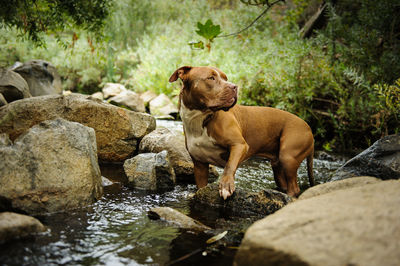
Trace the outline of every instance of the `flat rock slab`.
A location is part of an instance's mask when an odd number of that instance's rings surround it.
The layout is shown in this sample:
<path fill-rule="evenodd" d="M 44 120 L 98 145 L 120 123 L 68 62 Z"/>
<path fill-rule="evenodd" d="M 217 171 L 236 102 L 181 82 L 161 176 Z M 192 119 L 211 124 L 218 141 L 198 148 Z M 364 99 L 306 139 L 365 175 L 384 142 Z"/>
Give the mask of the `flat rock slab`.
<path fill-rule="evenodd" d="M 192 201 L 192 204 L 195 209 L 201 210 L 205 208 L 212 208 L 217 211 L 222 211 L 228 215 L 242 217 L 254 216 L 263 217 L 273 213 L 289 203 L 293 200 L 288 195 L 271 189 L 263 190 L 257 193 L 253 192 L 247 192 L 239 188 L 236 189 L 233 195 L 226 200 L 223 200 L 219 194 L 219 185 L 216 183 L 212 183 L 197 191 Z"/>
<path fill-rule="evenodd" d="M 98 156 L 99 160 L 107 162 L 115 162 L 122 161 L 130 157 L 136 150 L 138 139 L 142 138 L 156 127 L 155 118 L 147 114 L 135 112 L 104 103 L 99 100 L 95 100 L 88 96 L 77 94 L 71 94 L 67 96 L 57 95 L 53 95 L 34 97 L 21 100 L 10 103 L 0 108 L 0 133 L 5 133 L 9 134 L 11 140 L 13 140 L 33 126 L 43 121 L 59 118 L 80 123 L 95 130 L 97 145 Z"/>
<path fill-rule="evenodd" d="M 26 237 L 32 234 L 46 231 L 46 227 L 38 220 L 36 218 L 25 215 L 9 212 L 2 212 L 0 215 L 0 243 L 3 243 L 13 239 Z"/>
<path fill-rule="evenodd" d="M 149 212 L 149 217 L 153 219 L 160 219 L 176 226 L 179 228 L 187 229 L 197 231 L 204 231 L 211 230 L 211 228 L 192 218 L 172 208 L 168 207 L 159 207 L 155 208 L 152 208 Z"/>
<path fill-rule="evenodd" d="M 357 176 L 373 176 L 384 180 L 391 179 L 400 179 L 400 134 L 396 134 L 387 136 L 377 141 L 371 146 L 358 155 L 348 161 L 341 167 L 337 170 L 331 180 L 332 181 L 344 179 Z"/>
<path fill-rule="evenodd" d="M 235 259 L 235 265 L 367 265 L 399 265 L 400 259 L 400 180 L 391 180 L 333 192 L 303 200 L 297 200 L 273 214 L 253 224 L 247 231 Z"/>

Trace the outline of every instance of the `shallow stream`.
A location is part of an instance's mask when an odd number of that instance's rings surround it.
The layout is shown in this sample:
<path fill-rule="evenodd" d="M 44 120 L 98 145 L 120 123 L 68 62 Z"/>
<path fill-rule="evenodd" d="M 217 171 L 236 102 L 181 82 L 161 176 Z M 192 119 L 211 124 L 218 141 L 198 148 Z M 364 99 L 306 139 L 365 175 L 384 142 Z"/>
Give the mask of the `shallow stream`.
<path fill-rule="evenodd" d="M 103 165 L 101 168 L 103 176 L 117 182 L 110 186 L 106 187 L 103 198 L 87 208 L 37 217 L 49 228 L 48 232 L 27 239 L 17 240 L 0 245 L 0 265 L 136 265 L 140 264 L 163 265 L 171 263 L 183 265 L 231 265 L 237 247 L 241 239 L 236 239 L 237 246 L 224 246 L 223 253 L 220 249 L 215 252 L 206 247 L 205 241 L 211 236 L 204 234 L 198 234 L 178 229 L 163 222 L 148 219 L 147 213 L 152 207 L 165 206 L 172 207 L 220 231 L 228 230 L 227 238 L 234 227 L 246 227 L 253 221 L 235 221 L 236 218 L 226 217 L 220 217 L 196 212 L 190 208 L 190 198 L 196 189 L 194 185 L 177 185 L 173 191 L 162 193 L 150 193 L 137 190 L 129 189 L 122 185 L 126 179 L 121 165 Z M 255 158 L 243 163 L 236 175 L 236 186 L 252 191 L 275 187 L 272 171 L 268 162 L 260 158 Z M 325 155 L 314 160 L 314 172 L 317 183 L 324 183 L 334 171 L 342 164 L 344 160 Z M 304 162 L 298 172 L 301 187 L 305 188 L 309 185 Z M 181 123 L 166 121 L 157 121 L 158 125 L 181 131 Z"/>

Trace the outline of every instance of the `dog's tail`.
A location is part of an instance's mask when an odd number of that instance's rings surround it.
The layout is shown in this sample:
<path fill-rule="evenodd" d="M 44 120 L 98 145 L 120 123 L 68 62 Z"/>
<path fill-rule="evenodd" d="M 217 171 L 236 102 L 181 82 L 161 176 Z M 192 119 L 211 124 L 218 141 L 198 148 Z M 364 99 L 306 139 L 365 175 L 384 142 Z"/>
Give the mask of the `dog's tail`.
<path fill-rule="evenodd" d="M 313 165 L 314 151 L 312 151 L 307 157 L 307 169 L 308 175 L 310 186 L 314 186 L 315 184 L 313 172 Z"/>

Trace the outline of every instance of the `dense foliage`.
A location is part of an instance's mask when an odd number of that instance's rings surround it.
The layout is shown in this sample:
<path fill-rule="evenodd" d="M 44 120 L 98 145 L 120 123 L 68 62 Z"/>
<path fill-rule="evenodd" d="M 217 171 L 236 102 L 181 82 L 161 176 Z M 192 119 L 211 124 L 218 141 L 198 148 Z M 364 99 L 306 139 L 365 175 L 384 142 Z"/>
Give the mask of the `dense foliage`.
<path fill-rule="evenodd" d="M 99 90 L 105 82 L 119 82 L 138 92 L 149 90 L 166 93 L 172 98 L 178 94 L 180 87 L 178 83 L 168 84 L 168 78 L 177 67 L 184 65 L 214 65 L 227 73 L 229 79 L 240 86 L 240 102 L 244 104 L 272 106 L 290 111 L 302 117 L 312 126 L 318 145 L 330 150 L 359 148 L 364 147 L 386 134 L 399 132 L 400 116 L 399 109 L 400 89 L 400 72 L 396 70 L 399 65 L 399 36 L 381 28 L 388 23 L 397 27 L 399 21 L 392 17 L 398 5 L 394 4 L 391 11 L 376 1 L 360 0 L 361 5 L 343 12 L 338 5 L 330 7 L 328 25 L 311 38 L 304 40 L 299 37 L 299 27 L 296 22 L 307 4 L 306 0 L 293 0 L 295 5 L 290 10 L 283 5 L 276 6 L 246 31 L 237 36 L 226 38 L 214 38 L 211 49 L 198 50 L 187 44 L 191 41 L 197 42 L 199 38 L 195 31 L 198 24 L 205 25 L 208 19 L 221 27 L 222 35 L 237 31 L 252 22 L 265 7 L 256 5 L 259 1 L 247 1 L 253 5 L 244 5 L 241 1 L 191 0 L 170 1 L 160 0 L 145 1 L 133 0 L 122 0 L 113 2 L 110 16 L 105 26 L 104 41 L 93 42 L 83 31 L 75 31 L 76 34 L 64 32 L 63 41 L 71 41 L 68 49 L 61 49 L 53 35 L 43 36 L 48 48 L 38 48 L 28 41 L 23 43 L 17 37 L 17 31 L 0 29 L 0 66 L 8 66 L 17 61 L 26 61 L 33 58 L 45 59 L 57 66 L 64 80 L 64 88 L 89 93 Z M 368 18 L 369 14 L 373 28 L 366 29 L 361 26 Z M 381 20 L 375 16 L 389 17 L 380 27 L 373 22 Z M 369 13 L 372 3 L 383 10 Z M 377 41 L 381 44 L 380 52 L 371 45 Z M 375 36 L 373 41 L 363 35 L 369 33 Z M 368 46 L 363 42 L 372 42 Z"/>
<path fill-rule="evenodd" d="M 19 31 L 21 37 L 26 37 L 39 45 L 44 44 L 42 33 L 57 33 L 75 27 L 85 29 L 86 31 L 99 34 L 103 27 L 105 20 L 108 16 L 110 5 L 110 0 L 76 1 L 54 0 L 2 0 L 0 12 L 0 26 L 9 28 L 14 27 Z"/>

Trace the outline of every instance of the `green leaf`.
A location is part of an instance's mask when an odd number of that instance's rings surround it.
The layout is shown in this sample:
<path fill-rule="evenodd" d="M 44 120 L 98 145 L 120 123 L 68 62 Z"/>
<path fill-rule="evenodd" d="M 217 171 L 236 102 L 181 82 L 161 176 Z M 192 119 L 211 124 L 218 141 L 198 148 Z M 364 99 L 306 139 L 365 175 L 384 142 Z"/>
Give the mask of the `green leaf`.
<path fill-rule="evenodd" d="M 210 41 L 211 41 L 216 37 L 222 32 L 220 26 L 221 25 L 214 25 L 210 18 L 203 24 L 197 21 L 197 26 L 198 30 L 196 30 L 196 33 L 201 36 Z"/>

